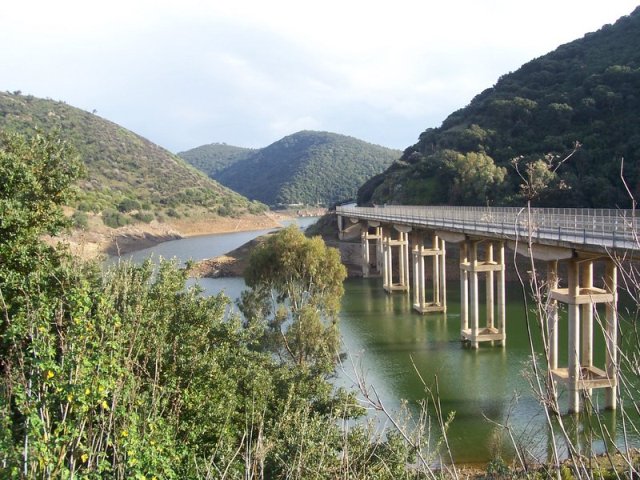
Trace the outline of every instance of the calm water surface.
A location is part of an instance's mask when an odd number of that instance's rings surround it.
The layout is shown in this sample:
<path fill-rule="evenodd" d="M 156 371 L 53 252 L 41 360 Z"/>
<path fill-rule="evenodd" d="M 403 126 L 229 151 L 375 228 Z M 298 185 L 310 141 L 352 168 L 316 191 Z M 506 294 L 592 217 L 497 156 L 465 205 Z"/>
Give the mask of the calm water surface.
<path fill-rule="evenodd" d="M 522 291 L 516 283 L 507 287 L 507 347 L 483 345 L 477 350 L 467 348 L 460 343 L 459 284 L 451 281 L 448 286 L 448 312 L 420 315 L 412 311 L 409 297 L 404 293 L 387 294 L 382 290 L 381 279 L 350 279 L 345 282 L 345 294 L 342 305 L 341 326 L 346 359 L 335 383 L 352 388 L 356 370 L 375 391 L 389 411 L 398 412 L 404 400 L 410 412 L 417 414 L 420 410 L 420 402 L 437 389 L 444 417 L 454 411 L 454 419 L 449 428 L 447 437 L 456 462 L 471 463 L 487 462 L 497 452 L 508 459 L 513 453 L 506 431 L 496 425 L 509 425 L 516 439 L 532 447 L 531 454 L 543 460 L 547 455 L 550 438 L 543 410 L 533 395 L 529 379 L 531 358 Z M 165 243 L 131 254 L 133 261 L 140 261 L 148 256 L 198 260 L 223 254 L 270 230 L 193 237 Z M 603 442 L 589 435 L 600 428 L 590 428 L 589 418 L 564 416 L 563 420 L 573 438 L 586 452 L 603 450 Z M 207 295 L 223 291 L 232 299 L 238 298 L 245 284 L 240 278 L 197 280 Z M 604 412 L 602 416 L 606 427 L 620 443 L 623 429 L 620 414 Z M 596 335 L 594 351 L 594 365 L 604 365 L 604 340 Z M 561 364 L 566 364 L 566 332 L 560 336 Z M 314 217 L 297 220 L 303 228 L 314 222 Z M 630 434 L 631 442 L 636 446 L 640 445 L 637 434 Z M 532 335 L 534 345 L 541 345 L 535 330 Z M 596 402 L 604 402 L 601 391 L 595 397 Z M 433 402 L 429 401 L 428 409 L 433 414 Z"/>

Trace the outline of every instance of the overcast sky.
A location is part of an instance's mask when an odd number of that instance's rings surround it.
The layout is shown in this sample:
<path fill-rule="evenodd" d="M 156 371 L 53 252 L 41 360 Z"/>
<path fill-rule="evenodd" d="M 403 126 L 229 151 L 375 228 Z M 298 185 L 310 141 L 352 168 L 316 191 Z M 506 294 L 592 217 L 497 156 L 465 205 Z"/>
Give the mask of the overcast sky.
<path fill-rule="evenodd" d="M 472 97 L 495 84 L 500 75 L 516 70 L 524 63 L 634 11 L 637 0 L 437 0 L 319 0 L 187 0 L 173 1 L 151 0 L 7 0 L 0 7 L 0 89 L 64 101 L 107 118 L 174 152 L 217 141 L 245 147 L 263 147 L 301 129 L 323 130 L 350 135 L 377 144 L 402 149 L 414 143 L 425 128 L 439 126 L 448 114 L 468 104 Z"/>

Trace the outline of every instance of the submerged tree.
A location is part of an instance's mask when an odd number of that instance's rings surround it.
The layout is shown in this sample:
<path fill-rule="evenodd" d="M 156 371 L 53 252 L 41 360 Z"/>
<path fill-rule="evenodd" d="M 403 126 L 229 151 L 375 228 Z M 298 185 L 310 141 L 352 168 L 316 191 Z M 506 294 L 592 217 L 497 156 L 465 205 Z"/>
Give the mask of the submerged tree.
<path fill-rule="evenodd" d="M 255 325 L 259 321 L 265 330 L 265 342 L 284 361 L 311 368 L 319 372 L 328 373 L 333 371 L 339 340 L 337 317 L 344 289 L 342 283 L 346 276 L 346 271 L 340 260 L 339 252 L 326 246 L 320 237 L 308 238 L 295 226 L 290 226 L 268 238 L 251 256 L 249 265 L 245 273 L 245 280 L 251 290 L 243 292 L 240 307 L 249 323 Z"/>

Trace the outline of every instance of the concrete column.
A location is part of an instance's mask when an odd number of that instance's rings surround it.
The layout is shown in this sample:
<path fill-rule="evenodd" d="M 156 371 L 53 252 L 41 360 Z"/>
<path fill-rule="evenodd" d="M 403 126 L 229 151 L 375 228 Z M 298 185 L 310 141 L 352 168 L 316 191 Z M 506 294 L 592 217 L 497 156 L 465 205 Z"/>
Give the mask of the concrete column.
<path fill-rule="evenodd" d="M 409 237 L 409 233 L 405 232 L 403 235 L 403 242 L 401 246 L 401 251 L 404 253 L 403 258 L 404 268 L 402 281 L 402 285 L 406 287 L 407 293 L 410 288 L 410 280 L 409 257 L 409 243 L 410 245 Z"/>
<path fill-rule="evenodd" d="M 472 348 L 478 348 L 477 336 L 479 329 L 479 309 L 478 286 L 478 273 L 475 268 L 478 262 L 477 241 L 472 241 L 470 246 L 471 250 L 470 255 L 470 261 L 473 267 L 471 271 L 470 293 L 471 327 L 471 334 L 474 340 L 471 343 Z"/>
<path fill-rule="evenodd" d="M 554 370 L 558 369 L 558 304 L 557 300 L 551 298 L 550 293 L 547 300 L 548 301 L 547 310 L 547 333 L 548 363 L 549 369 Z M 557 274 L 558 260 L 552 260 L 547 262 L 547 280 L 549 292 L 558 288 L 558 278 Z"/>
<path fill-rule="evenodd" d="M 408 273 L 408 269 L 405 263 L 408 255 L 405 257 L 405 248 L 407 240 L 405 232 L 399 232 L 399 236 L 400 244 L 398 248 L 398 254 L 399 276 L 399 285 L 403 286 L 407 286 L 407 282 L 405 282 L 405 272 Z"/>
<path fill-rule="evenodd" d="M 605 288 L 607 292 L 613 294 L 613 301 L 606 304 L 606 372 L 609 379 L 615 382 L 613 387 L 605 388 L 605 408 L 615 410 L 617 405 L 617 386 L 618 371 L 617 362 L 617 331 L 618 327 L 617 310 L 617 266 L 613 260 L 609 260 L 606 265 L 605 280 Z"/>
<path fill-rule="evenodd" d="M 418 298 L 419 298 L 419 304 L 420 308 L 424 308 L 426 301 L 426 289 L 425 266 L 425 259 L 423 255 L 424 246 L 421 243 L 419 257 L 420 257 L 419 268 L 419 273 L 418 271 L 420 281 L 419 284 L 419 288 L 420 290 Z"/>
<path fill-rule="evenodd" d="M 384 259 L 383 261 L 384 254 L 383 249 L 384 251 L 383 240 L 383 230 L 382 226 L 378 226 L 380 227 L 376 227 L 376 238 L 377 236 L 376 245 L 376 259 L 377 271 L 382 274 L 384 267 Z"/>
<path fill-rule="evenodd" d="M 420 272 L 421 271 L 420 264 L 424 262 L 421 251 L 422 238 L 416 233 L 414 237 L 414 242 L 412 255 L 413 263 L 413 275 L 414 301 L 414 305 L 422 305 L 421 298 L 423 290 L 423 280 L 421 279 Z"/>
<path fill-rule="evenodd" d="M 390 243 L 390 234 L 383 230 L 382 242 L 383 246 L 383 286 L 387 289 L 391 288 L 392 282 L 392 251 Z"/>
<path fill-rule="evenodd" d="M 446 243 L 442 238 L 440 241 L 441 256 L 440 269 L 440 291 L 441 295 L 440 299 L 442 307 L 444 312 L 446 312 L 447 305 L 446 292 Z"/>
<path fill-rule="evenodd" d="M 460 246 L 460 261 L 461 265 L 460 274 L 460 293 L 461 303 L 460 307 L 461 323 L 461 330 L 466 330 L 469 328 L 468 307 L 468 299 L 469 287 L 468 272 L 462 268 L 462 265 L 468 262 L 468 247 L 469 241 L 463 241 Z"/>
<path fill-rule="evenodd" d="M 365 227 L 361 234 L 362 258 L 362 272 L 364 277 L 368 277 L 370 273 L 370 255 L 369 248 L 368 227 Z"/>
<path fill-rule="evenodd" d="M 486 324 L 488 328 L 493 328 L 494 326 L 494 270 L 486 271 Z M 490 263 L 494 262 L 494 247 L 493 242 L 488 242 L 486 246 L 486 261 Z"/>
<path fill-rule="evenodd" d="M 432 274 L 432 279 L 433 291 L 432 300 L 434 304 L 438 304 L 442 305 L 441 301 L 440 290 L 440 254 L 433 255 Z M 438 236 L 434 234 L 432 237 L 432 249 L 439 250 L 439 240 Z"/>
<path fill-rule="evenodd" d="M 505 259 L 504 242 L 499 242 L 498 247 L 498 260 L 501 266 L 501 268 L 498 273 L 498 281 L 497 290 L 498 302 L 497 308 L 498 318 L 498 329 L 503 336 L 501 343 L 502 347 L 506 347 L 506 266 Z"/>
<path fill-rule="evenodd" d="M 570 300 L 568 307 L 568 389 L 569 413 L 578 413 L 580 408 L 578 382 L 580 377 L 580 364 L 579 360 L 580 346 L 580 314 L 579 305 L 576 304 L 576 299 L 579 292 L 579 263 L 574 259 L 570 259 L 568 267 L 568 293 Z"/>
<path fill-rule="evenodd" d="M 593 331 L 594 309 L 594 303 L 590 302 L 582 304 L 581 322 L 581 344 L 580 365 L 583 367 L 589 367 L 593 366 Z M 593 261 L 586 261 L 581 265 L 580 282 L 582 287 L 590 290 L 593 286 Z M 587 393 L 591 397 L 592 390 L 588 388 Z"/>
<path fill-rule="evenodd" d="M 387 250 L 386 258 L 387 266 L 387 284 L 390 289 L 393 285 L 393 249 L 391 243 L 391 236 L 388 237 L 388 242 L 386 246 Z"/>

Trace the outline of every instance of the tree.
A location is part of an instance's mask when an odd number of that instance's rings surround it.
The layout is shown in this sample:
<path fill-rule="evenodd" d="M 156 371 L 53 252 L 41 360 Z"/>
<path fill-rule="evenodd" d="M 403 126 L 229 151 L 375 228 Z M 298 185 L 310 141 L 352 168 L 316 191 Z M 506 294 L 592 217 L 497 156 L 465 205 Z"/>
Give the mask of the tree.
<path fill-rule="evenodd" d="M 239 306 L 251 325 L 264 320 L 262 324 L 265 331 L 265 342 L 283 360 L 327 374 L 333 371 L 339 340 L 337 325 L 337 315 L 344 290 L 342 283 L 346 276 L 345 267 L 341 264 L 338 250 L 327 247 L 320 237 L 308 238 L 296 227 L 292 225 L 271 236 L 252 253 L 245 275 L 245 280 L 251 290 L 243 292 Z"/>
<path fill-rule="evenodd" d="M 54 235 L 70 223 L 63 213 L 61 208 L 74 192 L 69 188 L 82 172 L 82 165 L 71 146 L 52 135 L 37 134 L 30 138 L 15 134 L 1 133 L 0 138 L 0 263 L 3 269 L 13 269 L 22 274 L 30 273 L 40 260 L 40 254 L 51 249 L 40 241 L 43 234 Z"/>
<path fill-rule="evenodd" d="M 478 152 L 470 152 L 466 154 L 458 153 L 452 158 L 445 162 L 453 177 L 453 184 L 450 191 L 449 200 L 452 204 L 465 205 L 482 205 L 496 197 L 496 189 L 501 186 L 504 181 L 506 174 L 506 168 L 496 166 L 492 158 L 484 153 Z"/>

